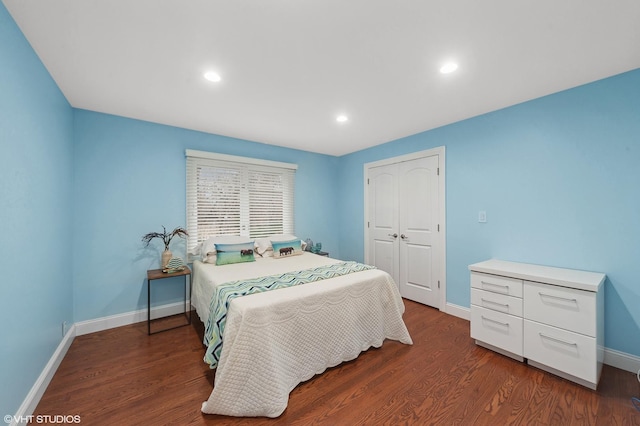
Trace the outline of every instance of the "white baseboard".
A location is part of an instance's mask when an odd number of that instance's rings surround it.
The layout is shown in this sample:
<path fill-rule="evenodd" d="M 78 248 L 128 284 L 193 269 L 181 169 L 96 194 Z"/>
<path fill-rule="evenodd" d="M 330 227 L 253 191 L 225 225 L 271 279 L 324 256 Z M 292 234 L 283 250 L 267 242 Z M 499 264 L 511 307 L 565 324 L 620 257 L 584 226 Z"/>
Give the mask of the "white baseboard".
<path fill-rule="evenodd" d="M 640 369 L 640 357 L 639 357 L 625 353 L 611 349 L 605 348 L 604 351 L 604 364 L 608 365 L 627 371 L 634 373 L 638 373 Z"/>
<path fill-rule="evenodd" d="M 447 303 L 444 312 L 451 315 L 470 321 L 470 308 L 463 307 L 455 304 Z"/>
<path fill-rule="evenodd" d="M 39 376 L 11 421 L 11 425 L 19 425 L 28 424 L 32 421 L 28 417 L 32 415 L 40 400 L 72 343 L 76 335 L 76 329 L 74 324 L 69 329 L 56 349 L 48 362 Z"/>
<path fill-rule="evenodd" d="M 78 336 L 136 323 L 140 322 L 147 321 L 147 308 L 126 313 L 118 314 L 86 321 L 82 321 L 75 324 L 76 328 L 76 334 Z M 152 319 L 166 316 L 179 314 L 184 312 L 184 302 L 178 302 L 152 308 L 151 315 Z M 190 310 L 190 304 L 187 300 L 187 310 Z"/>
<path fill-rule="evenodd" d="M 147 321 L 147 308 L 130 312 L 76 323 L 71 326 L 28 394 L 11 421 L 11 425 L 20 425 L 32 423 L 32 415 L 46 389 L 76 336 L 82 335 L 140 322 Z M 179 314 L 184 312 L 184 302 L 177 302 L 152 308 L 152 319 L 166 316 Z M 187 309 L 190 309 L 190 302 L 187 300 Z"/>

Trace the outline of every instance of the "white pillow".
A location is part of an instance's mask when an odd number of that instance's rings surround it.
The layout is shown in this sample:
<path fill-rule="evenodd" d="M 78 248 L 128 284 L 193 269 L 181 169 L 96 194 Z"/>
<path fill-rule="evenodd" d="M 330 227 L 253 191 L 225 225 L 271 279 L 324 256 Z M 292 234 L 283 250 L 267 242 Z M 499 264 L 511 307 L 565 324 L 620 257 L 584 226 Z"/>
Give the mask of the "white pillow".
<path fill-rule="evenodd" d="M 285 241 L 294 239 L 298 239 L 298 237 L 292 234 L 275 234 L 270 236 L 269 235 L 269 240 L 274 241 Z"/>
<path fill-rule="evenodd" d="M 260 256 L 269 255 L 267 252 L 271 250 L 272 250 L 271 242 L 270 238 L 257 238 L 255 241 L 255 247 L 256 251 Z"/>
<path fill-rule="evenodd" d="M 201 250 L 203 245 L 203 243 L 201 242 L 198 244 L 192 249 L 188 252 L 188 255 L 193 255 L 193 257 L 195 257 L 201 254 Z"/>

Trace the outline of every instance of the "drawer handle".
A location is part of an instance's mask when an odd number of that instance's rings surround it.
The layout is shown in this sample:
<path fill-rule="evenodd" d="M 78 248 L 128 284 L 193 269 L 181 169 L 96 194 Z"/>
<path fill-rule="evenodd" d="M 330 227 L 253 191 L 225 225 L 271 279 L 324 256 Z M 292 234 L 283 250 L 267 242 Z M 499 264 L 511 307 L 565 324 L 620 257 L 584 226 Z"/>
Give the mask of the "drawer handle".
<path fill-rule="evenodd" d="M 489 300 L 482 298 L 481 297 L 481 301 L 485 303 L 490 303 L 496 305 L 503 306 L 507 308 L 509 307 L 509 304 L 500 303 L 495 301 Z"/>
<path fill-rule="evenodd" d="M 574 346 L 577 347 L 578 345 L 577 343 L 573 342 L 564 341 L 564 340 L 549 336 L 542 333 L 539 333 L 539 335 L 543 338 L 544 338 L 560 343 L 570 346 Z"/>
<path fill-rule="evenodd" d="M 560 300 L 562 300 L 575 303 L 577 304 L 577 299 L 573 298 L 568 298 L 552 295 L 539 292 L 539 295 L 542 297 L 546 297 L 555 299 Z"/>
<path fill-rule="evenodd" d="M 482 319 L 487 321 L 491 322 L 504 326 L 509 327 L 509 323 L 507 323 L 501 322 L 490 318 L 484 317 L 486 316 L 481 316 Z"/>
<path fill-rule="evenodd" d="M 481 284 L 486 285 L 491 285 L 496 287 L 500 287 L 506 289 L 508 292 L 509 286 L 507 285 L 502 285 L 490 282 L 481 281 Z"/>

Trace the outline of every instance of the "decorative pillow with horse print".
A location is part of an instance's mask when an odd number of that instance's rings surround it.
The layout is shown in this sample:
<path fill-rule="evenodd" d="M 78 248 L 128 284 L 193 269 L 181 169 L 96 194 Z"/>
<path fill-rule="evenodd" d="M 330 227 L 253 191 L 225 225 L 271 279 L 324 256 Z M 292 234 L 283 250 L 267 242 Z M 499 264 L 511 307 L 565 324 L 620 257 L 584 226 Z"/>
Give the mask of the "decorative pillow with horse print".
<path fill-rule="evenodd" d="M 234 244 L 215 244 L 216 254 L 216 265 L 222 265 L 246 262 L 251 262 L 255 261 L 254 252 L 254 241 L 250 241 L 250 242 Z"/>
<path fill-rule="evenodd" d="M 277 259 L 280 258 L 284 258 L 297 255 L 301 255 L 303 253 L 302 246 L 302 241 L 299 239 L 293 239 L 295 240 L 281 241 L 271 241 L 273 248 L 273 257 Z"/>

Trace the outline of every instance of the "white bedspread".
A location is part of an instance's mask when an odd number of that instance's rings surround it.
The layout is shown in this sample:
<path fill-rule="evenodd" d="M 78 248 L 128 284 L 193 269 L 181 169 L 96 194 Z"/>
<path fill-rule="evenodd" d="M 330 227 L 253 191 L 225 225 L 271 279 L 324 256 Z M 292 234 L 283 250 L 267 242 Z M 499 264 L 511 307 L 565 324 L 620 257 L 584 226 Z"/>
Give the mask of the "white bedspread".
<path fill-rule="evenodd" d="M 217 368 L 213 392 L 201 408 L 204 413 L 238 416 L 256 416 L 277 417 L 286 409 L 290 392 L 299 384 L 331 367 L 355 358 L 367 348 L 381 346 L 385 338 L 408 344 L 412 342 L 402 318 L 404 306 L 396 285 L 388 274 L 379 270 L 368 270 L 321 281 L 242 297 L 233 300 L 229 306 L 220 362 Z M 228 281 L 308 268 L 338 261 L 306 253 L 289 259 L 262 259 L 248 266 L 244 264 L 217 266 L 194 262 L 194 305 L 202 321 L 206 323 L 213 286 Z"/>

